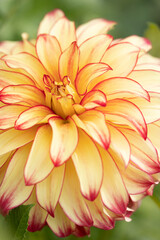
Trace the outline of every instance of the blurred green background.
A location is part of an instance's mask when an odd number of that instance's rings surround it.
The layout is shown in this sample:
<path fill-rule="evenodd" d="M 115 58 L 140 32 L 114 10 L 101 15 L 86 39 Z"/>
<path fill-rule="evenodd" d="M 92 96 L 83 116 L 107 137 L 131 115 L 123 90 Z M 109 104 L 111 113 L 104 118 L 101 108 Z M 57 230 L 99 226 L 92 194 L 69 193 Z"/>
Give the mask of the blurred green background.
<path fill-rule="evenodd" d="M 135 34 L 148 37 L 152 41 L 153 47 L 152 54 L 160 57 L 160 0 L 0 0 L 0 41 L 9 40 L 21 40 L 21 32 L 28 32 L 31 38 L 35 38 L 38 26 L 41 20 L 46 13 L 56 8 L 59 8 L 63 10 L 68 18 L 75 21 L 77 26 L 78 25 L 94 18 L 104 18 L 115 21 L 119 24 L 113 29 L 111 33 L 115 38 L 124 37 Z M 83 239 L 100 240 L 159 240 L 160 238 L 160 186 L 157 186 L 154 195 L 154 200 L 149 197 L 143 200 L 141 206 L 136 213 L 133 214 L 132 221 L 133 222 L 127 223 L 123 221 L 117 223 L 115 229 L 110 231 L 105 231 L 92 228 L 91 233 L 91 237 L 86 237 Z M 27 240 L 47 240 L 58 239 L 46 226 L 42 231 L 34 233 L 26 233 L 25 238 Z M 4 218 L 0 215 L 0 240 L 8 240 L 7 234 L 10 230 L 8 225 Z M 77 239 L 72 236 L 67 238 L 69 240 Z"/>

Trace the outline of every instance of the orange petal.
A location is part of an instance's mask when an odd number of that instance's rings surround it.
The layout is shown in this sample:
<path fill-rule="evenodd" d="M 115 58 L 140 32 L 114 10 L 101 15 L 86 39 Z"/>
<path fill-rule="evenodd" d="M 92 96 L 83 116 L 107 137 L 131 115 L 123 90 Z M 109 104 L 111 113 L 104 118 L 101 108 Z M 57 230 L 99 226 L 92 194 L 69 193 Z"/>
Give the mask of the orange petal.
<path fill-rule="evenodd" d="M 95 19 L 90 21 L 87 23 L 83 24 L 78 27 L 76 32 L 78 41 L 78 45 L 79 45 L 86 40 L 97 35 L 102 34 L 106 34 L 106 32 L 110 30 L 116 23 L 112 21 L 104 20 L 106 19 L 102 19 L 98 18 L 100 19 Z"/>
<path fill-rule="evenodd" d="M 117 77 L 126 77 L 134 68 L 137 62 L 138 56 L 140 49 L 135 46 L 129 43 L 119 43 L 112 45 L 105 53 L 101 60 L 103 62 L 107 63 L 112 69 L 112 71 L 109 71 L 106 78 Z"/>
<path fill-rule="evenodd" d="M 0 69 L 0 90 L 1 90 L 5 87 L 9 85 L 14 85 L 25 84 L 34 85 L 34 83 L 31 78 L 30 79 L 27 75 L 21 74 L 23 73 L 10 71 Z"/>
<path fill-rule="evenodd" d="M 38 36 L 39 34 L 43 34 L 45 33 L 49 34 L 51 29 L 56 22 L 56 21 L 62 17 L 64 17 L 64 15 L 63 11 L 60 10 L 60 9 L 56 9 L 52 11 L 45 15 L 40 24 L 38 30 Z"/>
<path fill-rule="evenodd" d="M 149 139 L 144 140 L 144 139 L 140 137 L 137 133 L 131 130 L 127 129 L 123 129 L 122 132 L 127 138 L 130 143 L 131 149 L 131 160 L 134 164 L 137 167 L 143 171 L 148 172 L 146 173 L 151 174 L 158 173 L 160 170 L 160 163 L 159 161 L 157 152 L 155 148 Z"/>
<path fill-rule="evenodd" d="M 38 88 L 34 86 L 30 85 L 18 85 L 14 86 L 9 86 L 4 88 L 0 93 L 0 100 L 5 103 L 8 104 L 17 104 L 29 106 L 40 105 L 45 105 L 45 96 L 43 92 Z"/>
<path fill-rule="evenodd" d="M 11 156 L 11 152 L 7 152 L 9 153 L 6 153 L 0 156 L 0 169 L 2 167 L 9 158 Z"/>
<path fill-rule="evenodd" d="M 80 95 L 82 95 L 86 93 L 89 83 L 99 76 L 103 75 L 105 73 L 109 70 L 111 70 L 111 69 L 107 64 L 103 63 L 92 63 L 85 66 L 85 67 L 80 70 L 75 81 L 76 87 L 77 90 Z"/>
<path fill-rule="evenodd" d="M 36 106 L 32 107 L 20 114 L 16 122 L 15 123 L 15 128 L 19 130 L 22 130 L 27 129 L 35 125 L 36 124 L 41 123 L 42 120 L 49 115 L 49 116 L 53 115 L 53 113 L 51 109 L 45 106 L 41 105 L 42 106 Z"/>
<path fill-rule="evenodd" d="M 59 58 L 61 53 L 61 49 L 58 41 L 54 36 L 48 35 L 42 34 L 44 35 L 39 35 L 37 39 L 36 46 L 37 54 L 40 60 L 45 67 L 50 73 L 56 81 L 59 80 L 58 65 Z"/>
<path fill-rule="evenodd" d="M 46 211 L 42 208 L 41 208 L 37 202 L 36 197 L 35 189 L 34 189 L 30 197 L 25 203 L 25 205 L 34 204 L 34 205 L 31 209 L 29 213 L 28 226 L 27 230 L 31 232 L 39 231 L 40 230 L 44 227 L 46 223 L 46 219 L 48 215 L 47 211 Z"/>
<path fill-rule="evenodd" d="M 160 71 L 146 69 L 144 70 L 136 70 L 131 72 L 128 77 L 131 78 L 139 83 L 145 90 L 153 92 L 157 92 L 160 93 L 160 86 L 159 82 L 160 76 Z"/>
<path fill-rule="evenodd" d="M 75 79 L 77 74 L 79 61 L 79 50 L 77 46 L 76 42 L 73 42 L 62 54 L 60 57 L 59 62 L 59 70 L 61 79 L 62 79 L 66 76 L 68 76 L 72 83 Z"/>
<path fill-rule="evenodd" d="M 27 146 L 22 147 L 16 151 L 11 160 L 8 167 L 0 189 L 0 208 L 4 214 L 8 212 L 8 210 L 9 210 L 23 203 L 30 195 L 34 187 L 30 186 L 25 186 L 23 171 L 30 149 L 30 144 L 25 145 Z"/>
<path fill-rule="evenodd" d="M 107 100 L 111 100 L 117 98 L 130 98 L 136 96 L 142 97 L 147 99 L 148 101 L 149 99 L 149 95 L 148 93 L 140 84 L 133 80 L 128 78 L 120 77 L 117 77 L 113 78 L 107 79 L 97 84 L 93 89 L 94 90 L 99 90 L 105 93 L 107 97 Z"/>
<path fill-rule="evenodd" d="M 80 54 L 79 69 L 83 68 L 83 67 L 89 63 L 92 63 L 99 62 L 102 57 L 104 54 L 104 53 L 109 46 L 112 41 L 113 37 L 109 35 L 99 35 L 92 37 L 88 39 L 80 45 Z"/>
<path fill-rule="evenodd" d="M 86 108 L 84 109 L 89 109 L 87 110 L 100 106 L 106 106 L 107 101 L 106 96 L 102 91 L 98 90 L 95 90 L 88 92 L 82 99 L 80 104 Z"/>
<path fill-rule="evenodd" d="M 81 114 L 77 117 L 75 116 L 73 117 L 78 127 L 82 128 L 85 132 L 91 136 L 93 140 L 100 144 L 103 148 L 107 149 L 110 143 L 110 134 L 108 130 L 108 128 L 106 124 L 104 115 L 100 112 L 95 110 L 88 110 Z"/>
<path fill-rule="evenodd" d="M 146 101 L 145 99 L 139 98 L 135 98 L 129 100 L 136 105 L 141 111 L 144 117 L 147 124 L 160 120 L 160 93 L 149 93 L 150 95 L 150 101 Z"/>
<path fill-rule="evenodd" d="M 101 194 L 102 200 L 105 206 L 117 214 L 118 214 L 122 215 L 126 213 L 126 209 L 128 204 L 129 198 L 124 184 L 120 173 L 114 161 L 108 152 L 101 148 L 100 147 L 100 152 L 102 157 L 103 163 L 104 172 L 103 181 L 101 189 Z"/>
<path fill-rule="evenodd" d="M 89 211 L 87 206 L 82 195 L 81 194 L 80 190 L 79 181 L 73 164 L 72 161 L 68 161 L 66 164 L 66 168 L 65 175 L 62 192 L 59 201 L 61 206 L 65 213 L 68 217 L 70 219 L 75 223 L 80 226 L 92 226 L 93 223 L 92 218 Z"/>
<path fill-rule="evenodd" d="M 47 219 L 47 223 L 53 232 L 59 237 L 66 237 L 73 233 L 73 232 L 75 228 L 75 224 L 69 220 L 69 219 L 64 213 L 62 209 L 58 204 L 55 211 L 55 216 L 54 218 L 49 215 L 48 215 Z"/>
<path fill-rule="evenodd" d="M 71 155 L 74 151 L 77 145 L 78 141 L 78 133 L 77 128 L 73 120 L 69 117 L 67 118 L 69 119 L 64 120 L 59 117 L 53 117 L 49 119 L 49 124 L 51 125 L 53 133 L 52 139 L 50 152 L 51 156 L 51 158 L 55 166 L 58 166 L 63 164 L 64 162 L 68 160 Z"/>
<path fill-rule="evenodd" d="M 41 181 L 50 173 L 54 166 L 53 165 L 52 160 L 51 162 L 49 151 L 50 153 L 51 135 L 51 128 L 49 125 L 45 125 L 40 127 L 39 127 L 35 136 L 35 138 L 29 155 L 24 171 L 25 181 L 26 185 L 33 185 L 36 183 Z"/>
<path fill-rule="evenodd" d="M 79 128 L 79 140 L 78 145 L 75 151 L 72 156 L 72 159 L 74 163 L 78 177 L 79 177 L 81 191 L 82 195 L 89 200 L 93 201 L 97 196 L 100 190 L 100 189 L 102 182 L 103 174 L 103 170 L 101 158 L 99 153 L 94 142 L 90 139 L 88 135 L 81 130 Z"/>
<path fill-rule="evenodd" d="M 108 124 L 107 125 L 107 126 L 109 130 L 111 136 L 110 145 L 109 147 L 117 154 L 122 158 L 126 167 L 127 167 L 130 159 L 130 155 L 131 151 L 129 143 L 127 139 L 119 130 L 112 126 Z"/>
<path fill-rule="evenodd" d="M 36 185 L 36 190 L 37 200 L 40 205 L 52 216 L 54 217 L 54 212 L 60 196 L 63 184 L 65 169 L 65 165 L 63 165 L 59 167 L 55 167 L 46 179 L 45 179 Z"/>
<path fill-rule="evenodd" d="M 62 17 L 54 24 L 50 31 L 50 35 L 55 36 L 59 42 L 62 50 L 63 51 L 68 47 L 69 47 L 72 42 L 76 41 L 75 29 L 75 25 L 74 22 L 69 21 L 66 17 Z"/>
<path fill-rule="evenodd" d="M 27 107 L 16 105 L 6 105 L 1 107 L 0 108 L 0 129 L 5 129 L 9 128 L 14 127 L 14 124 L 17 119 L 19 115 L 20 114 L 27 109 Z"/>
<path fill-rule="evenodd" d="M 13 129 L 10 129 L 6 131 L 1 133 L 0 136 L 0 146 L 1 152 L 0 150 L 0 155 L 4 154 L 18 148 L 32 141 L 34 138 L 37 128 L 32 128 L 32 129 L 21 131 Z"/>
<path fill-rule="evenodd" d="M 27 53 L 18 53 L 20 54 L 8 55 L 4 56 L 3 59 L 9 67 L 14 68 L 19 68 L 24 70 L 34 78 L 34 82 L 39 86 L 42 88 L 43 88 L 43 76 L 44 74 L 47 75 L 47 71 L 45 69 L 38 59 L 32 55 Z"/>
<path fill-rule="evenodd" d="M 144 118 L 140 110 L 137 106 L 130 102 L 126 100 L 122 99 L 115 99 L 107 102 L 107 106 L 101 110 L 105 113 L 106 113 L 106 120 L 108 120 L 113 122 L 117 124 L 128 125 L 135 129 L 136 131 L 140 133 L 141 137 L 142 136 L 145 140 L 147 136 L 147 126 Z"/>
<path fill-rule="evenodd" d="M 104 208 L 105 208 L 99 195 L 95 200 L 91 202 L 92 201 L 87 201 L 87 204 L 88 206 L 94 221 L 93 226 L 94 226 L 101 229 L 108 230 L 113 228 L 114 226 L 114 222 L 109 216 L 104 213 Z"/>

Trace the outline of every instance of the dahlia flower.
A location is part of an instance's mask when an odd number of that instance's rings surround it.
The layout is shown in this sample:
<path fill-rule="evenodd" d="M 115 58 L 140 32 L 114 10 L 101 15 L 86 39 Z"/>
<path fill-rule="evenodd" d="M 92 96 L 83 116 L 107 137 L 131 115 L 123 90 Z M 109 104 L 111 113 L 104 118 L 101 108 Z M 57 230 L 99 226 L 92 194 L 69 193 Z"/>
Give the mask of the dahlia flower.
<path fill-rule="evenodd" d="M 89 235 L 91 226 L 108 230 L 113 228 L 116 220 L 130 220 L 130 216 L 138 207 L 142 198 L 152 194 L 154 185 L 160 181 L 160 143 L 158 139 L 160 132 L 160 60 L 146 53 L 152 48 L 150 42 L 144 38 L 135 36 L 114 40 L 112 36 L 107 34 L 108 30 L 114 26 L 115 22 L 102 19 L 96 19 L 80 26 L 76 30 L 74 23 L 68 20 L 62 11 L 57 9 L 47 14 L 40 24 L 36 40 L 29 40 L 26 33 L 22 33 L 22 42 L 1 42 L 0 47 L 0 169 L 0 205 L 1 213 L 5 215 L 12 209 L 22 204 L 35 204 L 29 213 L 28 231 L 37 231 L 47 224 L 57 236 L 63 237 L 73 234 L 77 236 Z"/>

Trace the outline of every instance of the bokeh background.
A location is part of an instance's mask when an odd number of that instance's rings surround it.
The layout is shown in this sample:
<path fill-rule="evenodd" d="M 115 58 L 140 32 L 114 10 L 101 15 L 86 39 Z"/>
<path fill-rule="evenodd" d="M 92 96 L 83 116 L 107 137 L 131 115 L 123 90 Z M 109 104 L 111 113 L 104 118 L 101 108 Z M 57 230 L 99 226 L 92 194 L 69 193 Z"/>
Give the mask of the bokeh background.
<path fill-rule="evenodd" d="M 77 26 L 78 25 L 94 18 L 105 18 L 109 20 L 115 20 L 118 24 L 110 33 L 116 38 L 122 38 L 131 35 L 137 35 L 144 36 L 150 39 L 153 45 L 153 48 L 151 54 L 160 58 L 160 0 L 0 0 L 0 41 L 9 40 L 21 40 L 21 33 L 25 32 L 29 33 L 30 38 L 35 38 L 36 36 L 38 26 L 41 20 L 46 13 L 56 8 L 59 8 L 63 10 L 68 18 L 75 21 Z M 114 230 L 107 231 L 91 228 L 91 237 L 85 237 L 84 240 L 156 240 L 160 240 L 160 187 L 158 184 L 154 192 L 154 197 L 148 197 L 142 201 L 140 208 L 133 214 L 131 223 L 123 221 L 117 222 Z M 45 227 L 42 231 L 34 233 L 27 232 L 24 239 L 29 240 L 50 240 L 59 239 L 53 234 L 49 228 Z M 10 229 L 9 225 L 6 220 L 0 215 L 0 240 L 9 240 L 8 233 Z M 71 240 L 78 239 L 72 236 L 65 239 Z"/>

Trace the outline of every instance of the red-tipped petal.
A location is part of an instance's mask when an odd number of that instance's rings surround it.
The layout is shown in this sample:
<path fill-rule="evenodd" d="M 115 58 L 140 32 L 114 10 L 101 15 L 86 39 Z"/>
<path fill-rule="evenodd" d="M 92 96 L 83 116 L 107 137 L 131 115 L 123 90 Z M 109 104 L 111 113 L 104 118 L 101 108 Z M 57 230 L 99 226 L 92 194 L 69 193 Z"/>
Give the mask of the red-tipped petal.
<path fill-rule="evenodd" d="M 106 96 L 102 91 L 98 90 L 95 90 L 88 92 L 82 99 L 80 103 L 81 105 L 85 107 L 85 109 L 89 109 L 87 110 L 100 106 L 106 106 L 107 102 L 107 100 Z"/>

